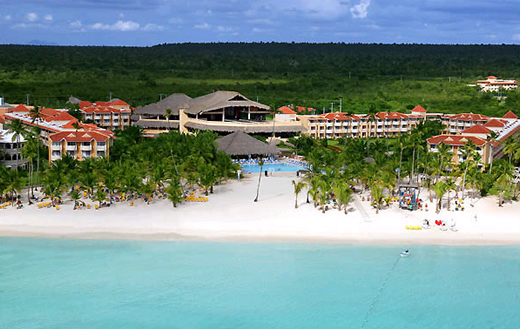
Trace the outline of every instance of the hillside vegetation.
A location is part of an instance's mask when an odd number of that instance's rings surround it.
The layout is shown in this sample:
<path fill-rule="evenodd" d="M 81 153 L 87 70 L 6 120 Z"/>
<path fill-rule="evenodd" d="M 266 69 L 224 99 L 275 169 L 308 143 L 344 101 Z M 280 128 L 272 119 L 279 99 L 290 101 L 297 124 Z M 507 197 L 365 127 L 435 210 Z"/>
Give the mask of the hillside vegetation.
<path fill-rule="evenodd" d="M 109 96 L 121 98 L 135 107 L 158 101 L 162 97 L 178 91 L 195 97 L 217 90 L 236 90 L 250 98 L 275 107 L 291 104 L 317 108 L 319 112 L 331 110 L 332 104 L 337 112 L 341 97 L 343 111 L 365 112 L 369 109 L 406 111 L 418 104 L 433 112 L 473 112 L 491 115 L 501 115 L 511 109 L 520 115 L 520 92 L 507 92 L 507 99 L 499 101 L 490 94 L 479 93 L 476 88 L 466 86 L 475 80 L 489 75 L 516 79 L 520 77 L 520 45 L 428 45 L 336 44 L 234 43 L 217 43 L 213 44 L 167 44 L 150 47 L 79 47 L 0 45 L 0 94 L 10 103 L 25 102 L 29 93 L 30 104 L 57 107 L 63 106 L 70 95 L 86 100 L 107 100 Z"/>

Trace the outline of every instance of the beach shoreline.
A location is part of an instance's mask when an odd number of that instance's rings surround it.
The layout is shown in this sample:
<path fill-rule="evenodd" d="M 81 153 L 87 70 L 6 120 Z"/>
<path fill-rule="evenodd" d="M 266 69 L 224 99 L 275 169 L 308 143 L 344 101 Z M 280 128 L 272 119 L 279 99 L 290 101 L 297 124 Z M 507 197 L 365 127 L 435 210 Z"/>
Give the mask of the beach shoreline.
<path fill-rule="evenodd" d="M 498 235 L 494 238 L 487 236 L 464 236 L 455 238 L 451 237 L 421 237 L 385 236 L 363 235 L 365 236 L 348 236 L 336 238 L 331 237 L 295 236 L 256 236 L 252 235 L 234 236 L 186 236 L 174 233 L 132 234 L 128 233 L 106 232 L 72 233 L 60 234 L 54 233 L 32 232 L 18 231 L 0 231 L 0 238 L 30 238 L 53 239 L 90 240 L 122 240 L 179 242 L 183 241 L 198 242 L 248 243 L 293 243 L 316 244 L 331 244 L 373 246 L 392 246 L 399 245 L 403 246 L 424 245 L 453 246 L 520 246 L 520 241 L 517 234 L 503 235 Z"/>
<path fill-rule="evenodd" d="M 514 216 L 520 212 L 520 202 L 509 203 L 500 208 L 496 204 L 496 197 L 481 198 L 465 211 L 442 211 L 437 214 L 433 211 L 407 211 L 399 209 L 395 203 L 388 209 L 383 209 L 377 215 L 367 200 L 363 201 L 357 196 L 349 205 L 347 214 L 337 210 L 329 210 L 324 214 L 306 201 L 305 191 L 298 196 L 299 208 L 294 207 L 295 199 L 291 181 L 299 178 L 293 173 L 275 173 L 269 177 L 262 177 L 259 201 L 253 202 L 256 192 L 258 174 L 249 175 L 240 181 L 232 180 L 215 187 L 215 193 L 210 195 L 208 202 L 185 202 L 174 209 L 168 199 L 155 200 L 149 205 L 140 200 L 130 206 L 128 202 L 114 203 L 111 207 L 94 210 L 94 202 L 89 210 L 72 210 L 72 202 L 67 200 L 58 210 L 51 208 L 40 209 L 35 205 L 18 210 L 12 206 L 0 211 L 0 237 L 9 237 L 82 239 L 178 241 L 329 243 L 364 245 L 520 245 L 520 220 Z M 433 224 L 436 219 L 456 220 L 458 231 L 442 231 L 434 225 L 428 230 L 407 230 L 405 226 L 420 226 L 425 218 Z M 426 201 L 431 209 L 434 205 Z"/>

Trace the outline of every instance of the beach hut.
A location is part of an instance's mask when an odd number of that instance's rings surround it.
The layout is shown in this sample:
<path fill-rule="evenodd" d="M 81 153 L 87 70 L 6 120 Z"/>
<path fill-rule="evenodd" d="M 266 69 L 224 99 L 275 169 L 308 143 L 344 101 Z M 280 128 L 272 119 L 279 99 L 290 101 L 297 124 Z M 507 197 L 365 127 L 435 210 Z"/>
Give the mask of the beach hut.
<path fill-rule="evenodd" d="M 280 153 L 280 150 L 276 146 L 267 144 L 247 134 L 239 130 L 216 140 L 216 143 L 219 151 L 223 151 L 232 156 L 268 155 L 276 155 Z"/>

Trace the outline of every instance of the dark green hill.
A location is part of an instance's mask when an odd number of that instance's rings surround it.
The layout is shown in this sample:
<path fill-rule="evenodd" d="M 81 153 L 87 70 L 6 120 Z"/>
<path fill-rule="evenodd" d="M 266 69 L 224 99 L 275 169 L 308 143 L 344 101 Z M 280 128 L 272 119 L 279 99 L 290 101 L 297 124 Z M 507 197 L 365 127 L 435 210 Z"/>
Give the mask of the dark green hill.
<path fill-rule="evenodd" d="M 516 91 L 504 102 L 499 102 L 490 95 L 481 94 L 467 84 L 489 75 L 518 79 L 520 75 L 520 45 L 507 45 L 329 44 L 247 43 L 214 43 L 210 44 L 167 44 L 150 47 L 79 47 L 0 45 L 0 92 L 8 102 L 25 102 L 28 93 L 32 103 L 53 106 L 62 106 L 70 94 L 86 100 L 105 100 L 111 95 L 125 100 L 136 106 L 158 101 L 160 95 L 181 92 L 197 96 L 219 89 L 237 90 L 252 98 L 275 107 L 291 103 L 329 110 L 333 101 L 335 111 L 339 105 L 339 97 L 343 99 L 343 110 L 358 112 L 366 111 L 371 107 L 380 110 L 403 110 L 419 104 L 431 111 L 470 111 L 491 114 L 520 109 L 520 98 Z"/>

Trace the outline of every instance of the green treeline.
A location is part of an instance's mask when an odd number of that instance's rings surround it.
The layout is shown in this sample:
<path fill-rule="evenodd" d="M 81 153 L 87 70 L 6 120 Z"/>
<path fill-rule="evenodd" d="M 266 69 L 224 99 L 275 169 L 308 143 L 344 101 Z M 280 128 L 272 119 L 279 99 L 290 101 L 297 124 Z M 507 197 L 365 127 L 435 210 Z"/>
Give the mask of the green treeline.
<path fill-rule="evenodd" d="M 471 111 L 491 115 L 500 115 L 510 110 L 517 111 L 520 107 L 520 96 L 518 92 L 506 92 L 507 99 L 499 101 L 490 94 L 479 93 L 476 88 L 466 86 L 475 80 L 491 75 L 503 78 L 519 79 L 520 75 L 520 45 L 440 45 L 398 44 L 212 43 L 208 44 L 167 44 L 150 47 L 81 47 L 0 45 L 0 93 L 9 103 L 25 102 L 29 93 L 29 103 L 56 107 L 63 106 L 70 95 L 91 101 L 108 99 L 109 95 L 120 98 L 135 106 L 156 102 L 163 96 L 178 92 L 195 97 L 217 90 L 235 90 L 252 99 L 274 107 L 290 104 L 313 107 L 321 111 L 338 110 L 341 97 L 343 111 L 363 112 L 369 109 L 403 111 L 419 104 L 430 111 L 449 112 Z"/>

